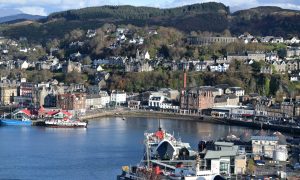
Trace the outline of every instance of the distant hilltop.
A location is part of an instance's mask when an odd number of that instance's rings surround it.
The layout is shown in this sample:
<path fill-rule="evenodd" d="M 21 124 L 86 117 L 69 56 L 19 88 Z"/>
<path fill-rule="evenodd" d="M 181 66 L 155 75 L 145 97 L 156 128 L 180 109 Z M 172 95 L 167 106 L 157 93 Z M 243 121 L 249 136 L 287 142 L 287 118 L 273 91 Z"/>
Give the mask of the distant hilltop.
<path fill-rule="evenodd" d="M 188 5 L 174 8 L 164 9 L 149 7 L 119 6 L 109 6 L 91 7 L 75 10 L 70 10 L 51 14 L 47 17 L 29 24 L 9 25 L 3 29 L 3 34 L 9 37 L 16 38 L 27 35 L 28 39 L 37 40 L 42 40 L 52 38 L 60 38 L 72 30 L 78 28 L 85 30 L 98 28 L 107 23 L 113 23 L 117 25 L 125 24 L 130 24 L 141 27 L 150 26 L 161 26 L 172 27 L 187 33 L 194 31 L 222 32 L 227 29 L 233 34 L 240 34 L 246 32 L 251 32 L 252 34 L 261 36 L 271 34 L 275 36 L 280 36 L 285 37 L 289 35 L 295 35 L 299 36 L 300 22 L 300 11 L 294 10 L 284 9 L 277 7 L 267 6 L 248 9 L 231 13 L 229 7 L 221 3 L 211 2 L 207 3 Z"/>

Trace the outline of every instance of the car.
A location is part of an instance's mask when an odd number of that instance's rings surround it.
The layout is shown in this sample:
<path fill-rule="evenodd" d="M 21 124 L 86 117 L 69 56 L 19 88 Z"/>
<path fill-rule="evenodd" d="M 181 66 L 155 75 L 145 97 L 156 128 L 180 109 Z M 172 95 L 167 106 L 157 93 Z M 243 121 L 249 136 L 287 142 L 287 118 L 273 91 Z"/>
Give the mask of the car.
<path fill-rule="evenodd" d="M 295 163 L 295 165 L 293 167 L 294 170 L 300 170 L 300 163 Z"/>
<path fill-rule="evenodd" d="M 255 160 L 255 164 L 258 166 L 264 166 L 265 164 L 265 162 L 261 160 Z"/>

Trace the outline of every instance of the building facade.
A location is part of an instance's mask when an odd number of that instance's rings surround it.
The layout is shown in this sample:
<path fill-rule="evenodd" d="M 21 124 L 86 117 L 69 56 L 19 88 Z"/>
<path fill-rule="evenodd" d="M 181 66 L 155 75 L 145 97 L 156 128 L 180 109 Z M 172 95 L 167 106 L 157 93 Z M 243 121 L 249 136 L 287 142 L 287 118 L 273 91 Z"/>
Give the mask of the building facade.
<path fill-rule="evenodd" d="M 209 86 L 203 86 L 201 87 L 193 88 L 189 90 L 185 91 L 181 94 L 180 107 L 183 110 L 188 110 L 190 114 L 191 113 L 198 113 L 202 111 L 204 109 L 212 108 L 214 104 L 214 99 L 213 92 L 214 88 Z"/>
<path fill-rule="evenodd" d="M 86 105 L 86 94 L 82 93 L 70 93 L 66 94 L 61 94 L 57 96 L 57 104 L 58 108 L 60 108 L 64 110 L 79 111 L 85 111 Z"/>

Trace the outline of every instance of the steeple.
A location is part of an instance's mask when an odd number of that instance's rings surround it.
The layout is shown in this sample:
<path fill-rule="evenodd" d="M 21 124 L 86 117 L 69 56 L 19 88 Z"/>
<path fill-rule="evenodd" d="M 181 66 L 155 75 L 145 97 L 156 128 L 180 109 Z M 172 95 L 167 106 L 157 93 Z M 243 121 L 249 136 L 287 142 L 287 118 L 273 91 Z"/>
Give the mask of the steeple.
<path fill-rule="evenodd" d="M 138 49 L 137 50 L 136 55 L 136 59 L 140 59 L 140 53 Z"/>

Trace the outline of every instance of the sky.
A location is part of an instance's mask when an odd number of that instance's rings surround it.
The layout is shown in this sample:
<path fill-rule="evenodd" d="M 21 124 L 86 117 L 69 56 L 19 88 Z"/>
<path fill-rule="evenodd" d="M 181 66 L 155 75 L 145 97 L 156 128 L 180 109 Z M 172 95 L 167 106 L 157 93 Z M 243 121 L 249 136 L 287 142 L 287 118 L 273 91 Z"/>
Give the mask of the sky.
<path fill-rule="evenodd" d="M 237 10 L 260 6 L 278 6 L 284 8 L 291 9 L 300 10 L 300 0 L 0 0 L 0 17 L 3 16 L 11 15 L 20 13 L 24 13 L 36 15 L 41 15 L 45 16 L 51 13 L 71 9 L 75 9 L 93 6 L 110 5 L 123 5 L 146 6 L 165 8 L 177 7 L 179 6 L 197 3 L 210 2 L 212 1 L 224 3 L 225 5 L 230 6 L 231 11 L 235 11 Z"/>

